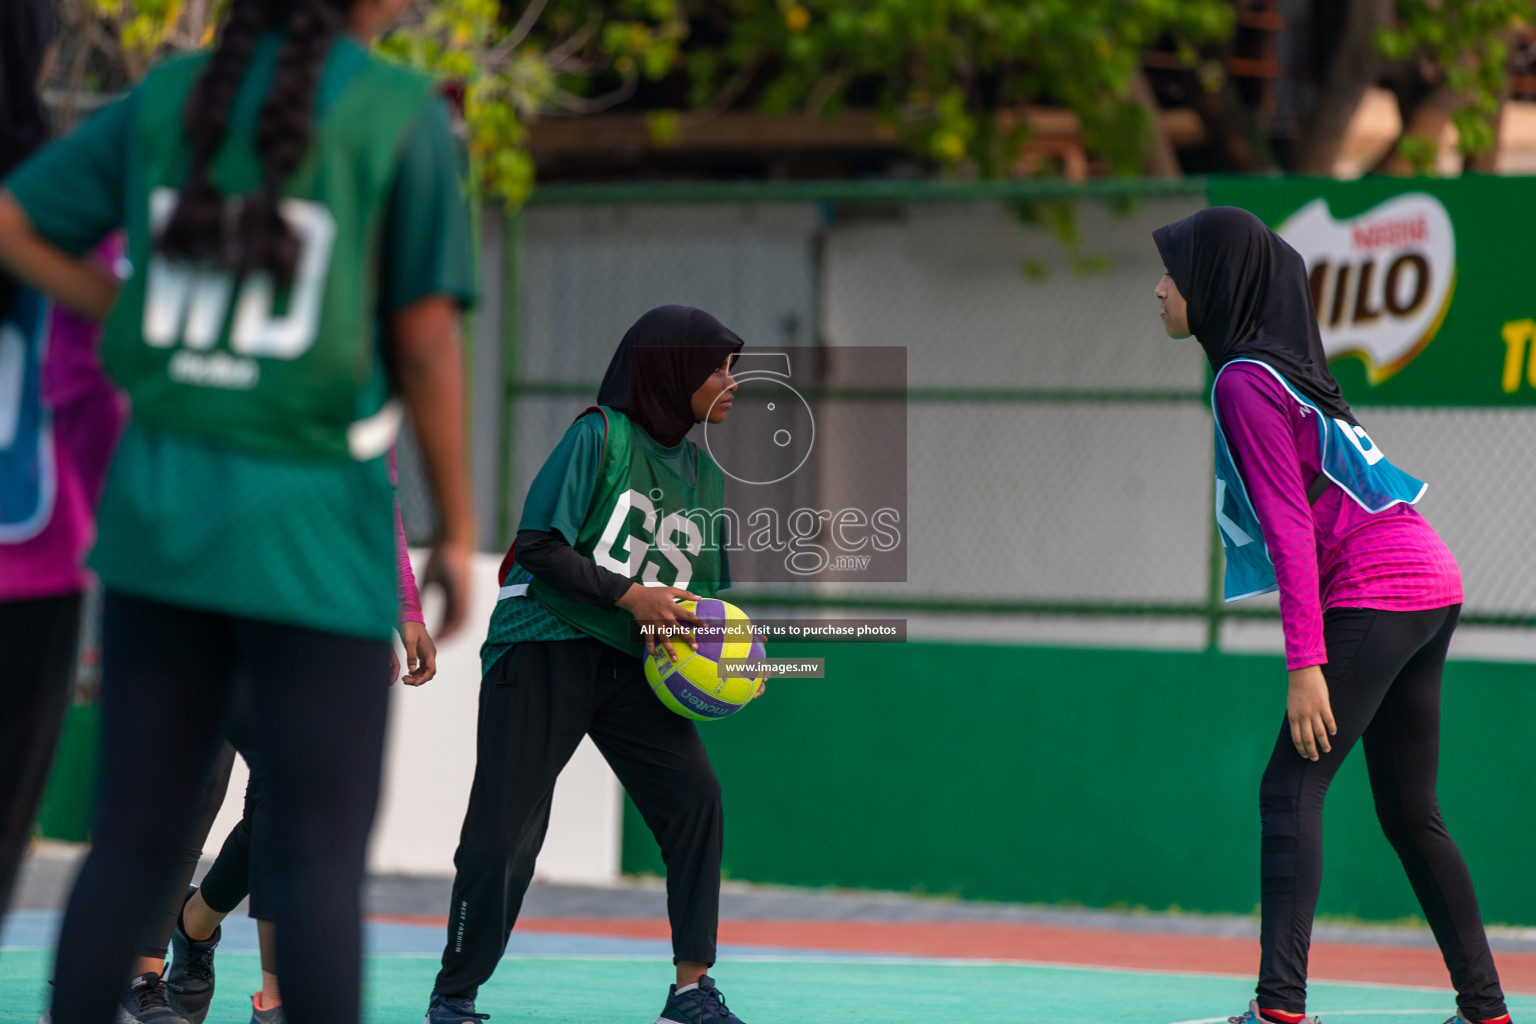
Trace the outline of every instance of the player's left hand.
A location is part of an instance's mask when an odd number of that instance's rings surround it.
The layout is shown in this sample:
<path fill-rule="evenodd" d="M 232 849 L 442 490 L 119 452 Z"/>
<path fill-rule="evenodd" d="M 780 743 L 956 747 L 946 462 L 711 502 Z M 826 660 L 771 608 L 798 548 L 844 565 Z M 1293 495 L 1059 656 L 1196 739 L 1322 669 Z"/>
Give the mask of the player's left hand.
<path fill-rule="evenodd" d="M 423 623 L 411 620 L 400 622 L 398 630 L 405 651 L 407 673 L 402 681 L 407 685 L 419 686 L 435 677 L 436 669 L 435 659 L 436 653 L 435 645 Z M 391 684 L 399 674 L 399 663 L 391 647 Z"/>
<path fill-rule="evenodd" d="M 766 691 L 766 681 L 759 681 L 759 685 L 753 696 L 754 700 L 763 695 Z"/>
<path fill-rule="evenodd" d="M 1319 761 L 1320 754 L 1330 752 L 1329 736 L 1336 734 L 1337 728 L 1331 708 L 1327 683 L 1320 665 L 1290 671 L 1287 713 L 1294 745 L 1301 756 L 1312 761 Z"/>

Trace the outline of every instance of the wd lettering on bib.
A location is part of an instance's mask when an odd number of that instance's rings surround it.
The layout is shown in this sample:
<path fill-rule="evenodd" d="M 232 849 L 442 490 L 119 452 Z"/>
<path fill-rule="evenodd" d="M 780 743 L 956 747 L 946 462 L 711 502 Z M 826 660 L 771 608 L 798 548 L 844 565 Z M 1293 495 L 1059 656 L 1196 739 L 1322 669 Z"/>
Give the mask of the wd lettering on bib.
<path fill-rule="evenodd" d="M 186 99 L 208 59 L 202 54 L 161 64 L 142 84 L 134 139 L 143 166 L 128 201 L 129 262 L 135 271 L 125 284 L 104 331 L 103 352 L 108 372 L 130 393 L 136 423 L 268 455 L 367 460 L 382 455 L 392 438 L 356 427 L 384 413 L 388 396 L 378 349 L 378 248 L 400 145 L 433 96 L 431 80 L 380 60 L 371 60 L 353 76 L 316 122 L 311 149 L 285 185 L 279 210 L 301 246 L 294 279 L 283 286 L 264 270 L 238 280 L 221 268 L 177 264 L 152 244 L 176 207 L 191 155 L 179 121 Z M 251 124 L 233 125 L 210 168 L 215 183 L 232 205 L 261 185 L 264 175 Z"/>
<path fill-rule="evenodd" d="M 145 344 L 159 349 L 181 345 L 183 352 L 209 351 L 220 339 L 233 306 L 233 321 L 228 324 L 229 352 L 236 356 L 292 360 L 301 356 L 316 342 L 322 301 L 337 229 L 335 218 L 323 204 L 289 198 L 281 204 L 281 213 L 299 241 L 301 253 L 282 316 L 276 313 L 277 289 L 270 273 L 264 271 L 247 275 L 236 291 L 234 279 L 227 273 L 175 264 L 157 251 L 151 256 L 147 270 L 142 330 Z M 170 219 L 178 200 L 178 193 L 162 186 L 150 194 L 150 228 L 157 235 Z M 237 200 L 227 201 L 231 210 L 238 208 Z M 212 380 L 212 386 L 227 386 Z"/>

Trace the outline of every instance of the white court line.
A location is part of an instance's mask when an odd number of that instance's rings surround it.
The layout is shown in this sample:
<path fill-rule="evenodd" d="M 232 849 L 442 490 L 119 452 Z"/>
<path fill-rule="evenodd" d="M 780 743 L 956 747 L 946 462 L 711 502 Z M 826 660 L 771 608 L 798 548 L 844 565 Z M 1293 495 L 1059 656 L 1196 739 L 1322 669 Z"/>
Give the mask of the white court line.
<path fill-rule="evenodd" d="M 727 957 L 725 963 L 740 963 L 982 967 L 1017 967 L 1082 971 L 1142 976 L 1228 980 L 1252 980 L 1252 974 L 1185 971 L 1010 959 L 899 957 L 854 954 L 834 956 L 787 954 L 744 954 Z M 578 953 L 556 954 L 517 953 L 504 955 L 503 960 L 607 962 L 655 962 L 657 956 L 638 953 Z M 1310 984 L 1328 984 L 1398 991 L 1447 992 L 1447 986 L 1411 985 L 1329 978 L 1308 978 Z M 382 951 L 365 954 L 365 958 L 390 959 L 440 959 L 442 953 Z M 1356 1015 L 1372 1013 L 1393 1014 L 1438 1013 L 1442 1010 L 1411 1010 L 1355 1011 L 1333 1011 L 1327 1016 Z M 1229 1017 L 1223 1016 L 1179 1022 L 1174 1024 L 1225 1024 Z M 0 946 L 0 952 L 38 951 L 44 947 Z M 231 951 L 227 955 L 257 956 L 256 950 Z"/>
<path fill-rule="evenodd" d="M 1189 971 L 1011 959 L 883 956 L 876 954 L 851 954 L 843 955 L 775 953 L 771 954 L 739 954 L 721 958 L 726 963 L 845 964 L 912 966 L 996 967 L 1018 967 L 1096 972 L 1145 976 L 1223 980 L 1252 980 L 1252 974 Z M 656 960 L 656 956 L 640 953 L 549 953 L 507 953 L 503 960 L 648 962 Z M 1311 977 L 1308 984 L 1325 984 L 1396 991 L 1446 993 L 1449 986 L 1393 984 L 1381 982 Z M 379 952 L 366 955 L 381 958 L 440 958 L 441 953 Z M 1225 1024 L 1227 1017 L 1205 1019 L 1202 1024 Z M 1363 1012 L 1367 1011 L 1335 1011 L 1332 1015 Z M 1434 1011 L 1389 1011 L 1395 1013 L 1438 1012 Z M 1180 1024 L 1197 1024 L 1193 1022 L 1176 1022 Z"/>
<path fill-rule="evenodd" d="M 1415 1015 L 1426 1014 L 1437 1015 L 1447 1012 L 1444 1008 L 1430 1009 L 1355 1010 L 1320 1011 L 1309 1016 L 1325 1017 L 1352 1016 L 1407 1015 Z M 1176 1022 L 1173 1024 L 1226 1024 L 1231 1016 L 1224 1016 Z"/>
<path fill-rule="evenodd" d="M 1254 974 L 1189 971 L 1017 959 L 913 957 L 883 957 L 877 954 L 832 956 L 809 954 L 791 954 L 745 954 L 726 957 L 725 962 L 833 964 L 886 964 L 902 966 L 1013 967 L 1083 971 L 1161 977 L 1221 980 L 1253 980 Z M 1309 976 L 1308 984 L 1324 984 L 1405 992 L 1448 993 L 1449 985 L 1415 985 Z M 656 958 L 642 954 L 519 954 L 505 954 L 504 959 L 649 961 Z M 370 954 L 376 956 L 437 957 L 441 954 Z M 1204 1024 L 1225 1024 L 1227 1017 L 1205 1019 Z M 1334 1011 L 1331 1015 L 1356 1014 L 1367 1011 Z M 1399 1011 L 1393 1013 L 1441 1012 L 1437 1011 Z"/>
<path fill-rule="evenodd" d="M 725 963 L 843 964 L 910 966 L 993 967 L 1016 967 L 1219 980 L 1249 980 L 1250 975 L 1168 970 L 1012 959 L 884 956 L 877 954 L 854 954 L 832 955 L 813 953 L 773 953 L 769 954 L 738 954 L 720 958 Z M 658 959 L 655 955 L 640 953 L 506 953 L 502 960 L 628 962 L 650 962 Z M 369 957 L 412 959 L 439 959 L 441 953 L 395 952 L 368 953 Z M 1409 987 L 1376 984 L 1380 987 L 1397 989 Z M 1351 985 L 1368 985 L 1373 983 L 1342 982 Z"/>

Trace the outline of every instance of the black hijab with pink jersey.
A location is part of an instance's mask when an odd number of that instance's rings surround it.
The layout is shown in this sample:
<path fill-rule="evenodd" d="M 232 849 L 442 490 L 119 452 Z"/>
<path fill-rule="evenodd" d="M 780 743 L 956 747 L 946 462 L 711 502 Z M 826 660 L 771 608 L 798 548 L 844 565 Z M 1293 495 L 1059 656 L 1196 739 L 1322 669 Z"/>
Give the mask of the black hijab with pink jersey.
<path fill-rule="evenodd" d="M 1153 238 L 1172 279 L 1187 302 L 1189 326 L 1203 348 L 1214 372 L 1239 357 L 1264 361 L 1328 415 L 1358 424 L 1326 362 L 1304 260 L 1295 250 L 1253 214 L 1237 207 L 1211 207 L 1153 231 Z"/>
<path fill-rule="evenodd" d="M 607 369 L 598 394 L 598 403 L 624 412 L 659 444 L 668 448 L 680 443 L 696 422 L 691 405 L 692 394 L 707 381 L 719 365 L 742 348 L 744 341 L 705 311 L 691 307 L 670 305 L 654 308 L 640 317 L 624 336 Z"/>

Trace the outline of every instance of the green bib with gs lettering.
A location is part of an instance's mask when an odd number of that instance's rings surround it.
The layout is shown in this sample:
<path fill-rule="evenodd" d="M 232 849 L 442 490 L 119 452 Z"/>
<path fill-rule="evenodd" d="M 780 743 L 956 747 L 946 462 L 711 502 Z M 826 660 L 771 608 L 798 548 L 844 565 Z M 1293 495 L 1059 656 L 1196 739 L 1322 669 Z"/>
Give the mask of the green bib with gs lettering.
<path fill-rule="evenodd" d="M 694 479 L 685 479 L 636 436 L 638 429 L 622 411 L 597 406 L 606 419 L 606 439 L 593 496 L 573 547 L 603 567 L 642 584 L 675 586 L 705 597 L 714 597 L 720 588 L 723 529 L 724 473 L 706 453 L 696 451 Z M 633 616 L 621 609 L 607 611 L 574 600 L 535 580 L 527 592 L 562 620 L 628 654 L 644 656 L 644 642 L 632 637 Z"/>

